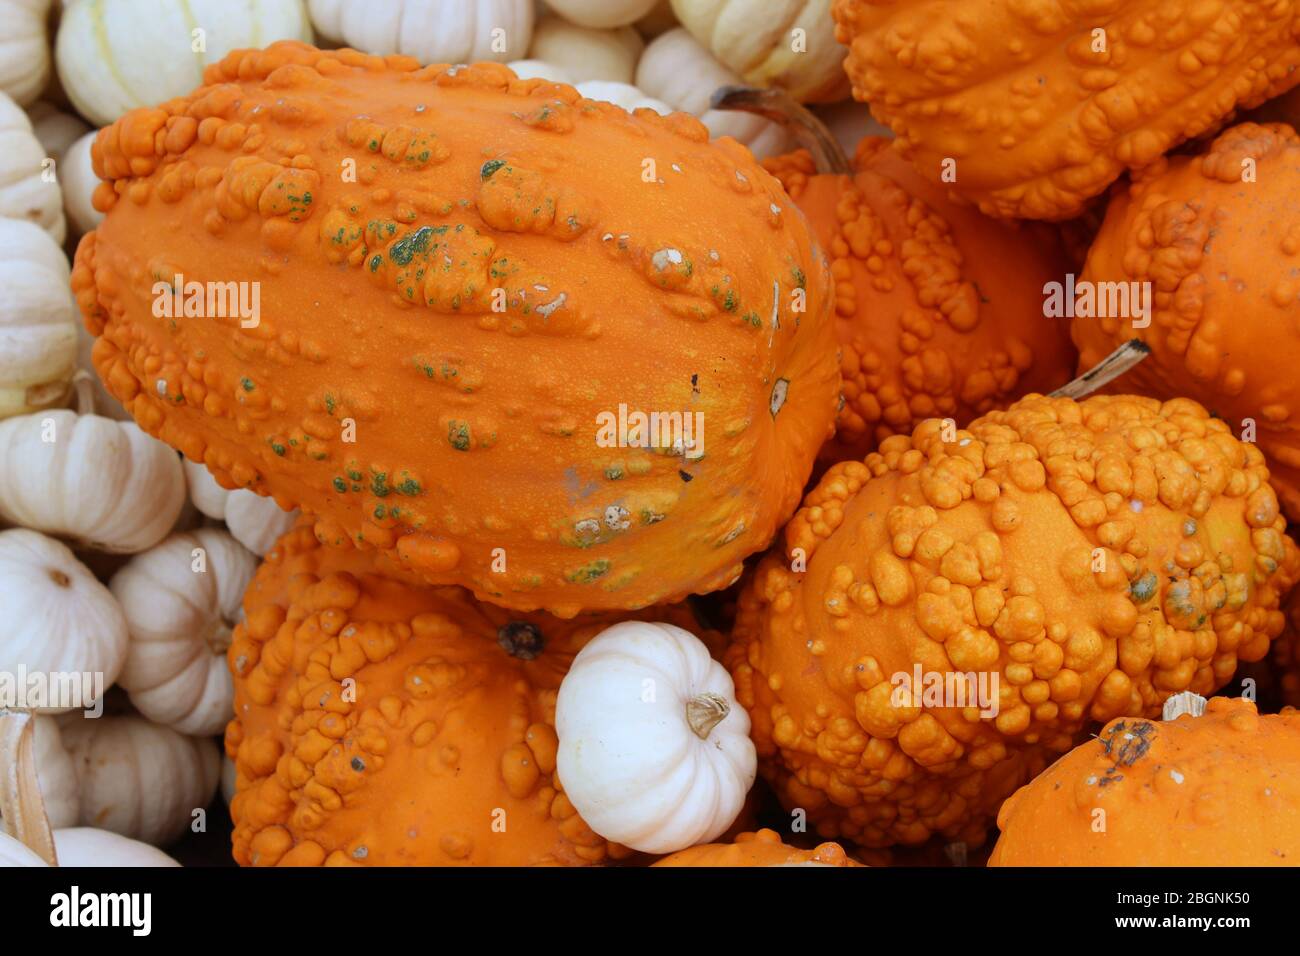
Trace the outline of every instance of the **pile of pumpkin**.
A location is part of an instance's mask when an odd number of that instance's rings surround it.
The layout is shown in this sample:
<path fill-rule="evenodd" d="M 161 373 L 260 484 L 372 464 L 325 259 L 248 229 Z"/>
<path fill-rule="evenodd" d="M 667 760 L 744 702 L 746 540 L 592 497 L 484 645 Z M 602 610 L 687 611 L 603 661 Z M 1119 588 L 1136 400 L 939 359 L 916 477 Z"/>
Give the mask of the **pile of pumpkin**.
<path fill-rule="evenodd" d="M 1300 148 L 1287 91 L 1300 83 L 1300 3 L 1101 3 L 1084 14 L 1012 4 L 778 0 L 426 0 L 163 4 L 129 0 L 0 0 L 0 597 L 0 675 L 100 674 L 91 716 L 62 700 L 0 710 L 0 863 L 159 863 L 178 836 L 201 827 L 220 780 L 234 822 L 233 857 L 243 865 L 883 864 L 991 852 L 991 864 L 1285 864 L 1300 847 L 1300 714 L 1236 698 L 1243 664 L 1300 705 L 1300 601 L 1286 604 L 1300 568 L 1286 519 L 1300 518 L 1300 389 L 1285 360 L 1300 310 Z M 1054 316 L 1047 292 L 1078 268 L 1078 288 L 1138 287 L 1127 314 Z M 1134 337 L 1146 344 L 1141 363 L 1087 399 L 1048 394 Z"/>

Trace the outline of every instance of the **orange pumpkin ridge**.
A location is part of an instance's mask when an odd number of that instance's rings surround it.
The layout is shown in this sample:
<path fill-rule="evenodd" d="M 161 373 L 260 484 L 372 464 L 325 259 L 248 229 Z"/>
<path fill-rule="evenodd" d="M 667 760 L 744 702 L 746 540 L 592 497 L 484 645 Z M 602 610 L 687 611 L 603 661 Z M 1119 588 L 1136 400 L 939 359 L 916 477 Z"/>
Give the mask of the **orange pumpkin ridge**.
<path fill-rule="evenodd" d="M 98 134 L 93 151 L 104 223 L 79 244 L 73 279 L 101 377 L 145 430 L 207 465 L 222 486 L 248 488 L 315 515 L 320 538 L 396 555 L 434 584 L 461 584 L 499 605 L 571 616 L 583 609 L 631 609 L 725 587 L 739 576 L 744 557 L 766 546 L 795 507 L 818 448 L 832 428 L 839 390 L 828 265 L 801 213 L 746 149 L 727 139 L 709 144 L 705 127 L 690 116 L 624 111 L 543 79 L 519 80 L 500 63 L 448 66 L 282 42 L 262 51 L 240 50 L 206 69 L 204 87 L 153 109 L 134 110 Z M 187 282 L 259 282 L 260 317 L 168 317 L 154 308 L 190 300 L 167 291 Z M 633 413 L 683 416 L 699 428 L 618 434 L 620 406 Z"/>

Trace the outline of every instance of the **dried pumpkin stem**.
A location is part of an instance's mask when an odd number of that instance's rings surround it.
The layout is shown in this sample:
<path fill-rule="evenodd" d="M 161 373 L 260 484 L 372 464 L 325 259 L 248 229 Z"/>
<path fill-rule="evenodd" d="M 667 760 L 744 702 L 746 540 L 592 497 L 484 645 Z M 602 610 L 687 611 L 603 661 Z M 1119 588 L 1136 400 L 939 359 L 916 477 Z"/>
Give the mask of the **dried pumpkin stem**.
<path fill-rule="evenodd" d="M 1201 717 L 1205 712 L 1207 699 L 1191 691 L 1185 691 L 1167 698 L 1163 705 L 1162 720 L 1167 721 L 1172 721 L 1185 714 L 1190 714 L 1194 717 Z"/>
<path fill-rule="evenodd" d="M 35 718 L 30 712 L 0 709 L 0 808 L 6 832 L 21 842 L 52 866 L 58 865 L 54 840 L 39 787 L 34 758 L 34 740 Z"/>
<path fill-rule="evenodd" d="M 93 385 L 93 377 L 91 373 L 83 369 L 78 369 L 74 374 L 72 380 L 76 397 L 75 409 L 79 415 L 92 415 L 96 413 Z"/>
<path fill-rule="evenodd" d="M 707 739 L 713 728 L 726 718 L 731 708 L 729 702 L 724 698 L 714 693 L 704 692 L 688 700 L 686 704 L 686 717 L 691 730 L 702 740 Z"/>
<path fill-rule="evenodd" d="M 816 116 L 781 89 L 761 89 L 742 86 L 723 86 L 713 92 L 710 106 L 715 109 L 744 111 L 762 116 L 785 127 L 811 155 L 819 173 L 847 174 L 852 172 L 852 165 L 840 145 Z"/>
<path fill-rule="evenodd" d="M 1050 393 L 1050 397 L 1066 397 L 1077 400 L 1085 397 L 1136 366 L 1150 354 L 1150 347 L 1138 339 L 1131 339 L 1117 348 L 1094 367 L 1063 386 Z"/>

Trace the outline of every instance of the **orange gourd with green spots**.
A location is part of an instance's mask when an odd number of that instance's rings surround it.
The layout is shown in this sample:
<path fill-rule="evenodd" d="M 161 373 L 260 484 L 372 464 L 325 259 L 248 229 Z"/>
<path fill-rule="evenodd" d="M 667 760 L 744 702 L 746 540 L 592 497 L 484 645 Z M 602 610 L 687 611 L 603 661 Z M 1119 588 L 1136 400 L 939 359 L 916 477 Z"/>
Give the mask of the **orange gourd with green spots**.
<path fill-rule="evenodd" d="M 997 820 L 1002 833 L 989 860 L 989 866 L 1296 866 L 1300 851 L 1300 712 L 1287 708 L 1280 714 L 1259 714 L 1253 701 L 1216 697 L 1207 701 L 1202 715 L 1185 714 L 1173 720 L 1116 719 L 1006 801 Z"/>
<path fill-rule="evenodd" d="M 463 589 L 425 585 L 384 555 L 319 544 L 307 519 L 276 542 L 244 597 L 245 620 L 235 628 L 228 657 L 235 680 L 235 718 L 226 729 L 226 753 L 235 762 L 237 790 L 232 802 L 234 858 L 242 865 L 579 865 L 617 861 L 633 854 L 591 832 L 570 803 L 556 775 L 555 698 L 576 651 L 609 625 L 628 616 L 606 612 L 565 621 L 540 613 L 516 613 L 474 601 Z M 721 635 L 701 629 L 685 607 L 648 610 L 643 616 L 688 627 L 716 650 Z"/>
<path fill-rule="evenodd" d="M 819 836 L 869 845 L 919 844 L 934 835 L 978 844 L 1001 802 L 1055 754 L 1067 751 L 1088 722 L 1157 714 L 1167 696 L 1185 689 L 1207 694 L 1229 681 L 1239 661 L 1260 661 L 1285 623 L 1278 603 L 1300 572 L 1300 555 L 1289 537 L 1261 453 L 1192 401 L 1108 396 L 1074 400 L 1029 396 L 946 437 L 937 419 L 882 442 L 877 454 L 832 466 L 785 529 L 783 547 L 764 558 L 742 596 L 727 660 L 739 700 L 749 710 L 761 768 L 786 806 L 803 808 Z"/>
<path fill-rule="evenodd" d="M 738 834 L 732 843 L 705 844 L 689 848 L 667 856 L 655 863 L 655 867 L 743 867 L 810 866 L 855 867 L 862 865 L 847 855 L 841 846 L 833 843 L 824 843 L 810 850 L 797 848 L 783 843 L 779 834 L 769 828 Z"/>
<path fill-rule="evenodd" d="M 144 428 L 207 466 L 224 487 L 247 487 L 317 516 L 317 534 L 394 554 L 430 582 L 461 584 L 502 606 L 570 615 L 584 609 L 635 608 L 729 585 L 747 555 L 766 546 L 796 505 L 818 448 L 831 431 L 839 389 L 827 263 L 800 211 L 746 150 L 728 139 L 710 145 L 705 127 L 689 116 L 624 111 L 544 80 L 520 80 L 499 63 L 452 67 L 285 42 L 261 51 L 239 51 L 207 69 L 203 88 L 153 109 L 134 110 L 100 133 L 93 150 L 103 222 L 78 248 L 73 284 L 95 344 L 98 373 Z M 259 316 L 187 317 L 188 283 L 259 282 Z"/>
<path fill-rule="evenodd" d="M 823 458 L 863 457 L 890 434 L 906 434 L 927 417 L 950 417 L 961 424 L 1032 391 L 1049 391 L 1072 379 L 1076 359 L 1066 321 L 1043 317 L 1044 285 L 1062 280 L 1069 267 L 1057 237 L 1045 225 L 1000 223 L 947 199 L 944 190 L 921 178 L 881 137 L 865 137 L 859 142 L 851 175 L 834 175 L 818 169 L 806 150 L 764 161 L 809 218 L 831 260 L 844 395 L 834 441 L 823 447 Z"/>

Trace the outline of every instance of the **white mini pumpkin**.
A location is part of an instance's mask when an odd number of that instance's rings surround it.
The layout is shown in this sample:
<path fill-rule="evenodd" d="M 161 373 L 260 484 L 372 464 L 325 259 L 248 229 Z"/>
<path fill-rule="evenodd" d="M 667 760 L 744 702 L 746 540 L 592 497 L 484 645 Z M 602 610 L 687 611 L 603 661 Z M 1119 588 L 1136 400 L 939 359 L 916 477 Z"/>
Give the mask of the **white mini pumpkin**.
<path fill-rule="evenodd" d="M 584 27 L 607 29 L 631 24 L 645 16 L 655 7 L 658 0 L 547 0 L 547 5 L 567 21 Z"/>
<path fill-rule="evenodd" d="M 665 115 L 673 112 L 671 107 L 659 100 L 647 96 L 636 87 L 629 84 L 606 81 L 586 81 L 575 86 L 586 98 L 613 103 L 630 112 L 639 108 L 648 108 Z"/>
<path fill-rule="evenodd" d="M 0 419 L 26 414 L 66 402 L 76 366 L 78 315 L 69 285 L 69 269 L 66 256 L 56 242 L 33 222 L 0 218 Z"/>
<path fill-rule="evenodd" d="M 47 25 L 52 0 L 0 0 L 0 92 L 4 92 L 20 104 L 26 105 L 37 98 L 48 82 L 52 70 Z"/>
<path fill-rule="evenodd" d="M 573 79 L 564 67 L 536 59 L 525 59 L 508 62 L 507 66 L 521 79 L 527 79 L 540 78 L 562 83 L 574 83 Z"/>
<path fill-rule="evenodd" d="M 800 102 L 833 102 L 849 97 L 849 82 L 842 65 L 848 51 L 835 40 L 835 24 L 830 11 L 832 0 L 671 0 L 679 21 L 721 62 L 751 85 L 780 87 Z"/>
<path fill-rule="evenodd" d="M 648 45 L 637 67 L 635 85 L 647 95 L 663 101 L 674 109 L 690 113 L 700 119 L 709 130 L 712 137 L 729 136 L 744 144 L 760 159 L 789 151 L 793 141 L 785 129 L 769 120 L 751 114 L 711 109 L 710 101 L 711 94 L 720 87 L 743 84 L 741 78 L 718 61 L 684 28 L 679 27 L 663 33 Z"/>
<path fill-rule="evenodd" d="M 65 226 L 61 193 L 55 177 L 45 161 L 50 158 L 35 134 L 30 121 L 21 108 L 5 94 L 0 93 L 0 217 L 31 221 L 41 228 L 61 247 L 65 237 Z"/>
<path fill-rule="evenodd" d="M 134 558 L 113 576 L 109 587 L 123 609 L 130 637 L 127 658 L 118 681 L 142 716 L 190 735 L 219 735 L 233 715 L 233 683 L 225 657 L 234 625 L 241 619 L 242 596 L 257 567 L 257 559 L 224 530 L 209 528 L 171 535 L 160 544 Z"/>
<path fill-rule="evenodd" d="M 134 107 L 151 106 L 189 92 L 201 84 L 203 69 L 236 48 L 263 47 L 278 39 L 313 39 L 303 0 L 261 0 L 255 3 L 237 3 L 226 0 L 188 0 L 183 4 L 170 0 L 65 0 L 56 43 L 56 64 L 62 85 L 79 113 L 99 126 L 107 125 Z"/>
<path fill-rule="evenodd" d="M 383 55 L 398 53 L 414 57 L 422 63 L 456 63 L 486 60 L 505 61 L 525 55 L 533 33 L 534 11 L 532 0 L 324 0 L 309 0 L 308 5 L 313 26 L 323 36 L 367 53 Z"/>
<path fill-rule="evenodd" d="M 146 434 L 132 422 L 120 422 L 94 415 L 79 415 L 69 410 L 52 410 L 0 421 L 0 520 L 72 540 L 92 550 L 133 554 L 154 545 L 172 529 L 186 501 L 185 477 L 177 453 Z"/>
<path fill-rule="evenodd" d="M 94 171 L 91 150 L 98 131 L 91 130 L 69 146 L 59 164 L 59 181 L 62 189 L 65 214 L 72 235 L 80 236 L 96 228 L 105 216 L 93 206 L 93 194 L 101 181 Z"/>
<path fill-rule="evenodd" d="M 48 101 L 40 100 L 26 110 L 35 135 L 47 154 L 60 162 L 70 146 L 92 129 L 82 119 L 74 114 L 63 111 Z M 58 169 L 60 180 L 62 179 L 62 169 L 61 164 Z"/>
<path fill-rule="evenodd" d="M 79 783 L 81 824 L 111 831 L 156 846 L 166 846 L 191 827 L 197 810 L 206 810 L 216 791 L 220 773 L 220 753 L 213 738 L 187 736 L 137 716 L 107 716 L 96 719 L 76 714 L 61 718 L 64 743 L 75 764 Z"/>
<path fill-rule="evenodd" d="M 244 489 L 228 490 L 219 485 L 204 465 L 186 460 L 183 464 L 191 500 L 197 509 L 208 517 L 225 522 L 230 532 L 242 546 L 258 556 L 264 555 L 279 537 L 288 531 L 298 519 L 299 511 L 284 511 L 274 500 Z"/>
<path fill-rule="evenodd" d="M 539 21 L 534 31 L 528 57 L 559 65 L 565 69 L 574 82 L 599 80 L 632 84 L 637 62 L 644 48 L 644 42 L 633 28 L 626 26 L 611 30 L 600 30 L 575 25 L 552 15 Z"/>
<path fill-rule="evenodd" d="M 41 714 L 32 714 L 33 746 L 33 759 L 39 783 L 39 789 L 51 827 L 57 829 L 76 826 L 79 814 L 79 793 L 74 764 L 63 745 L 59 722 L 55 717 Z M 0 753 L 0 774 L 7 772 L 5 758 Z M 0 821 L 5 816 L 0 805 Z"/>
<path fill-rule="evenodd" d="M 116 599 L 63 544 L 29 529 L 16 528 L 0 532 L 0 607 L 4 607 L 6 626 L 0 633 L 0 673 L 42 675 L 50 684 L 50 694 L 58 694 L 61 688 L 50 679 L 55 675 L 103 675 L 98 687 L 79 685 L 80 699 L 48 699 L 39 706 L 29 701 L 30 708 L 50 713 L 90 707 L 117 678 L 127 656 L 127 626 Z M 68 694 L 75 690 L 66 684 Z"/>
<path fill-rule="evenodd" d="M 694 635 L 674 625 L 631 621 L 610 626 L 579 651 L 560 687 L 556 702 L 557 768 L 568 798 L 591 829 L 607 839 L 647 853 L 669 853 L 717 838 L 734 822 L 756 777 L 756 758 L 747 711 L 735 701 L 732 678 Z"/>

